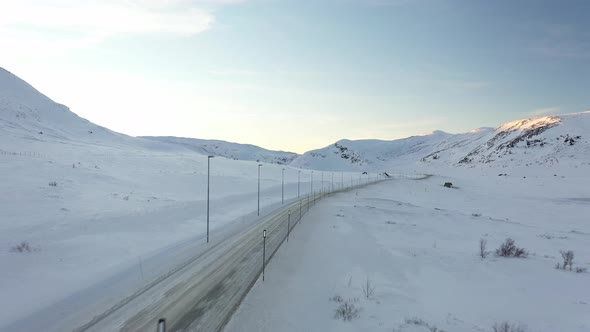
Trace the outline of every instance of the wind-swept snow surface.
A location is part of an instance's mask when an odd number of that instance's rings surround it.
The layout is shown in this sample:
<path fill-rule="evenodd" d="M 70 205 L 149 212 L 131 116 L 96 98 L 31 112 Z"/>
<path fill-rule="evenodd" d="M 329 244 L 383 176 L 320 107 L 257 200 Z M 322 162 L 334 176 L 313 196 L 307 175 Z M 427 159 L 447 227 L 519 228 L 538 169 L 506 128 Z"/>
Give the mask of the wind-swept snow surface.
<path fill-rule="evenodd" d="M 527 326 L 526 331 L 545 332 L 565 331 L 574 332 L 590 332 L 590 274 L 555 269 L 555 264 L 562 261 L 560 250 L 571 250 L 575 253 L 574 267 L 590 268 L 589 179 L 587 175 L 560 176 L 532 174 L 526 177 L 513 175 L 501 176 L 480 173 L 472 170 L 452 178 L 435 176 L 421 180 L 395 180 L 328 198 L 308 215 L 303 224 L 293 232 L 290 242 L 282 247 L 269 265 L 264 282 L 258 281 L 224 332 L 253 331 L 293 332 L 306 331 L 338 332 L 353 331 L 391 331 L 408 332 L 451 331 L 456 332 L 491 331 L 494 324 L 506 321 L 515 326 Z M 493 251 L 509 237 L 530 252 L 528 258 L 496 258 Z M 359 309 L 358 316 L 346 321 L 335 317 L 336 309 L 346 303 Z M 492 252 L 483 260 L 479 255 L 479 239 L 487 240 L 487 250 Z M 442 183 L 451 181 L 456 188 L 443 188 Z M 366 298 L 367 280 L 372 293 Z"/>

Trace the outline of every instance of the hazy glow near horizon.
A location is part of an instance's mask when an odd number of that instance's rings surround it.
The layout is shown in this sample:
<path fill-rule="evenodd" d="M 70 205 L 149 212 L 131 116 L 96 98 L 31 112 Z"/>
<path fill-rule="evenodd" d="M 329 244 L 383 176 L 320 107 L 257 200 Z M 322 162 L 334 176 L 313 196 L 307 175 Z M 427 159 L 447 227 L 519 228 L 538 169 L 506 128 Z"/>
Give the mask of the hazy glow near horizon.
<path fill-rule="evenodd" d="M 394 139 L 437 130 L 461 132 L 484 126 L 494 126 L 518 118 L 555 113 L 586 111 L 590 86 L 590 24 L 586 17 L 590 2 L 581 0 L 500 2 L 437 0 L 293 0 L 275 1 L 253 0 L 21 0 L 4 3 L 0 11 L 0 66 L 23 78 L 51 98 L 93 122 L 130 135 L 161 135 L 219 139 L 299 152 L 322 147 L 342 138 Z"/>

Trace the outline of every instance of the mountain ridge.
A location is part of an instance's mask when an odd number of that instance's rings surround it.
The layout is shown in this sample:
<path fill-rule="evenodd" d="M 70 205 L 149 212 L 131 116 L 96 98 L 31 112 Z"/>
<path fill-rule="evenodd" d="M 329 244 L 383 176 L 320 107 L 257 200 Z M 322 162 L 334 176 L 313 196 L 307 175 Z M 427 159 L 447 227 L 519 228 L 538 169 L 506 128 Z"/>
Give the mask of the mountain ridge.
<path fill-rule="evenodd" d="M 590 111 L 548 116 L 541 116 L 508 122 L 495 128 L 482 127 L 461 134 L 450 134 L 440 131 L 435 131 L 430 134 L 388 141 L 382 140 L 341 140 L 329 146 L 307 152 L 293 161 L 292 165 L 297 167 L 314 168 L 326 170 L 335 169 L 340 171 L 357 170 L 372 170 L 385 169 L 403 164 L 421 166 L 440 166 L 475 167 L 479 165 L 506 167 L 510 164 L 521 166 L 529 166 L 534 165 L 549 166 L 571 161 L 575 163 L 590 164 L 590 146 L 586 135 L 590 130 Z"/>
<path fill-rule="evenodd" d="M 224 157 L 230 159 L 255 161 L 322 170 L 346 171 L 385 170 L 399 165 L 473 167 L 480 165 L 506 167 L 511 164 L 518 165 L 556 165 L 578 160 L 583 164 L 590 158 L 590 150 L 587 135 L 590 130 L 590 111 L 576 113 L 534 117 L 507 122 L 495 128 L 481 127 L 464 133 L 452 134 L 437 130 L 427 134 L 392 140 L 367 139 L 359 140 L 342 139 L 323 148 L 308 151 L 301 155 L 293 152 L 268 150 L 255 145 L 194 138 L 167 136 L 146 136 L 132 137 L 95 124 L 77 115 L 66 106 L 55 102 L 9 71 L 0 67 L 0 135 L 5 137 L 0 149 L 11 150 L 6 146 L 25 141 L 43 145 L 51 142 L 52 148 L 60 149 L 64 143 L 85 144 L 91 146 L 111 146 L 118 149 L 132 148 L 181 153 L 196 153 Z"/>

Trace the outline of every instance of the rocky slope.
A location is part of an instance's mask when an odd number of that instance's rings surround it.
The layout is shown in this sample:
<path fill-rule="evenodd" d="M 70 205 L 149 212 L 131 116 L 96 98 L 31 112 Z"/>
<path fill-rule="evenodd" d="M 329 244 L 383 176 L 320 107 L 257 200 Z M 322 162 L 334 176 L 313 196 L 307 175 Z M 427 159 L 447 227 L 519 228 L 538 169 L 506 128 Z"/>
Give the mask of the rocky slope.
<path fill-rule="evenodd" d="M 310 151 L 293 161 L 292 166 L 328 170 L 377 170 L 386 169 L 402 165 L 476 167 L 488 166 L 495 167 L 524 166 L 576 166 L 590 164 L 590 145 L 587 137 L 590 132 L 590 111 L 580 113 L 539 117 L 515 121 L 502 125 L 495 129 L 489 128 L 480 128 L 463 134 L 450 134 L 438 131 L 426 135 L 391 141 L 369 140 L 360 140 L 356 141 L 342 140 L 322 149 Z"/>

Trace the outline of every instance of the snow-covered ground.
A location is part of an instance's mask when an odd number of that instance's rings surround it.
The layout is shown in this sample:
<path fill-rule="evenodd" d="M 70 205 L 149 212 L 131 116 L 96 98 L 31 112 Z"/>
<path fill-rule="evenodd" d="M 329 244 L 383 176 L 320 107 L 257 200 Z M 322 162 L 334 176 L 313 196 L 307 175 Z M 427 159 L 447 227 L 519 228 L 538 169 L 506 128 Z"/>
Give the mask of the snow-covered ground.
<path fill-rule="evenodd" d="M 300 174 L 300 195 L 307 195 L 310 191 L 311 171 L 273 164 L 289 154 L 221 142 L 184 140 L 180 143 L 132 137 L 110 131 L 79 117 L 64 106 L 54 102 L 14 75 L 0 68 L 0 225 L 0 329 L 16 321 L 41 319 L 47 308 L 63 307 L 60 316 L 69 319 L 84 310 L 90 317 L 77 317 L 82 324 L 150 281 L 178 266 L 191 257 L 187 242 L 205 243 L 206 226 L 207 158 L 202 152 L 226 155 L 244 149 L 237 157 L 261 160 L 261 210 L 266 211 L 281 203 L 281 181 L 284 167 L 285 202 L 297 197 Z M 239 228 L 256 218 L 258 162 L 215 157 L 211 162 L 211 241 L 220 241 L 219 232 L 228 228 Z M 321 189 L 321 173 L 314 173 L 314 191 Z M 200 151 L 195 146 L 202 143 L 207 146 L 214 144 L 213 150 Z M 30 250 L 18 253 L 17 246 L 27 243 Z M 122 284 L 103 286 L 106 280 L 117 281 Z M 331 180 L 326 172 L 324 180 L 326 187 Z"/>
<path fill-rule="evenodd" d="M 265 282 L 258 281 L 226 328 L 226 332 L 251 331 L 339 331 L 436 331 L 491 331 L 494 324 L 506 321 L 511 324 L 527 326 L 526 331 L 548 332 L 561 331 L 590 331 L 590 273 L 579 273 L 554 269 L 555 264 L 562 261 L 560 250 L 574 250 L 574 267 L 590 268 L 590 195 L 588 189 L 590 177 L 582 172 L 553 175 L 545 171 L 524 169 L 507 176 L 473 170 L 457 172 L 452 177 L 436 176 L 421 180 L 394 180 L 325 199 L 307 215 L 304 222 L 294 231 L 288 244 L 283 245 L 268 266 Z M 485 260 L 478 256 L 480 239 L 487 240 L 487 250 L 494 251 L 508 236 L 530 252 L 529 258 L 503 258 L 490 254 Z M 335 310 L 342 304 L 334 300 L 338 297 L 360 309 L 358 317 L 348 321 L 335 318 Z M 368 300 L 364 295 L 367 279 L 374 290 Z M 457 188 L 443 188 L 442 183 L 451 181 Z"/>
<path fill-rule="evenodd" d="M 229 329 L 233 331 L 347 330 L 418 329 L 425 327 L 403 325 L 404 319 L 416 317 L 444 329 L 454 331 L 488 330 L 493 322 L 503 320 L 526 322 L 534 331 L 589 331 L 588 275 L 553 270 L 562 250 L 574 250 L 576 266 L 589 267 L 589 212 L 590 112 L 528 119 L 456 135 L 439 132 L 392 141 L 344 141 L 301 155 L 218 141 L 175 138 L 140 138 L 117 133 L 77 116 L 64 105 L 57 104 L 14 75 L 0 67 L 0 307 L 0 329 L 41 326 L 46 318 L 76 327 L 207 248 L 194 243 L 204 243 L 206 210 L 207 153 L 218 156 L 211 160 L 211 242 L 256 222 L 258 160 L 264 164 L 261 169 L 261 208 L 264 214 L 280 205 L 282 172 L 285 168 L 285 203 L 312 190 L 319 191 L 323 172 L 325 189 L 333 182 L 350 185 L 367 179 L 360 171 L 369 170 L 399 174 L 434 174 L 423 181 L 397 180 L 324 201 L 311 212 L 318 219 L 297 230 L 293 240 L 280 251 L 270 266 L 268 283 L 256 286 Z M 527 259 L 476 258 L 479 238 L 487 239 L 491 251 L 509 235 L 533 254 Z M 328 300 L 337 294 L 363 308 L 359 318 L 345 323 L 332 319 L 335 303 Z M 369 278 L 376 288 L 372 299 L 363 299 L 358 289 Z M 454 190 L 440 187 L 447 179 L 459 186 Z"/>
<path fill-rule="evenodd" d="M 40 156 L 1 155 L 0 180 L 3 185 L 0 207 L 2 218 L 0 225 L 0 263 L 3 267 L 0 276 L 0 326 L 32 314 L 133 266 L 137 284 L 128 292 L 132 293 L 146 281 L 142 279 L 140 263 L 148 264 L 150 258 L 190 239 L 205 243 L 207 157 L 199 154 L 170 154 L 128 149 L 119 153 L 99 148 L 72 146 L 67 153 L 52 155 L 51 150 L 35 152 Z M 243 227 L 237 222 L 257 211 L 257 163 L 215 158 L 211 160 L 211 239 L 218 242 L 217 230 L 227 226 Z M 298 170 L 278 165 L 264 164 L 261 168 L 261 208 L 265 210 L 281 202 L 281 187 L 282 169 L 285 168 L 285 202 L 298 196 Z M 303 170 L 301 174 L 300 195 L 307 195 L 310 191 L 310 171 Z M 18 253 L 11 249 L 23 241 L 30 244 L 32 252 Z M 321 176 L 317 171 L 314 175 L 314 191 L 321 189 Z M 168 261 L 161 268 L 162 273 L 183 262 Z M 326 172 L 323 181 L 326 188 L 332 183 Z"/>

